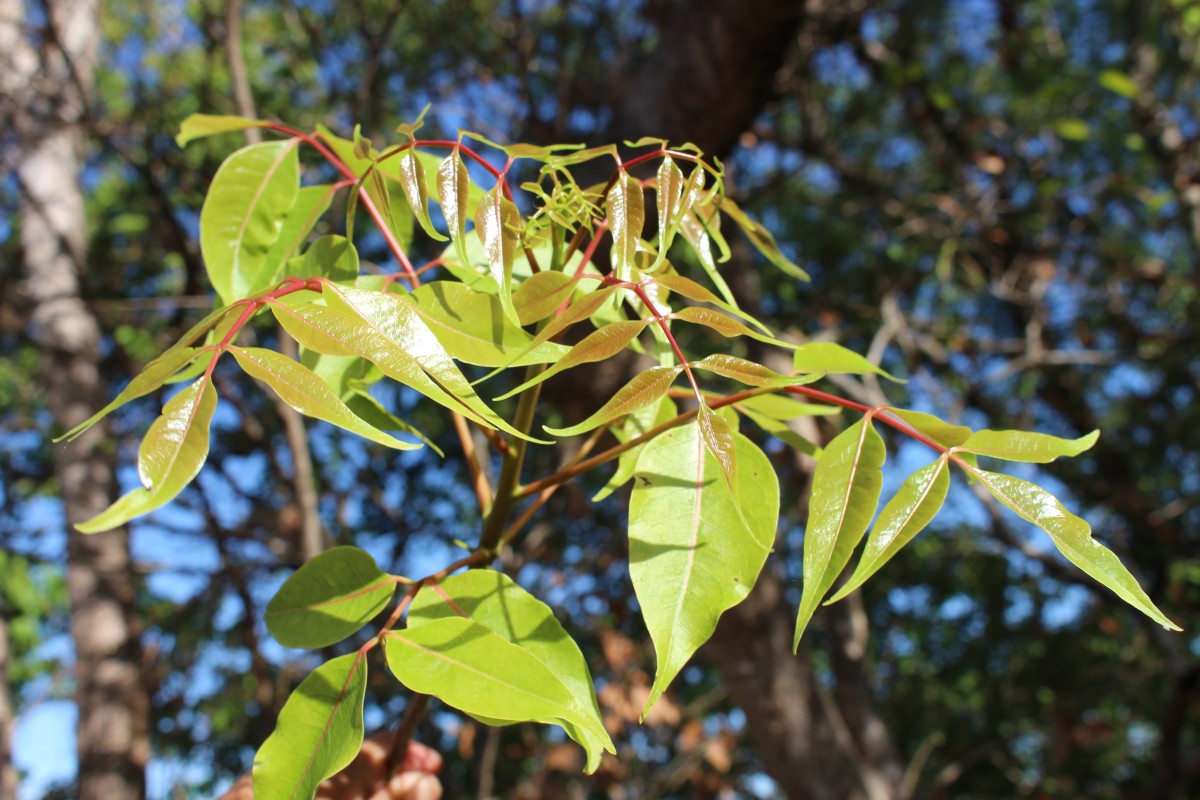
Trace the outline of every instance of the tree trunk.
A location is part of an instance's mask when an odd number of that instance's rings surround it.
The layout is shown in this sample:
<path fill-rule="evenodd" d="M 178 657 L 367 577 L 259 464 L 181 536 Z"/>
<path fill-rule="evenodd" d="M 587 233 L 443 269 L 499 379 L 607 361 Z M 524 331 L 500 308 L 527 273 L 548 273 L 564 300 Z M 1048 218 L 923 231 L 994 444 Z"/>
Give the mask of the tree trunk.
<path fill-rule="evenodd" d="M 17 134 L 16 171 L 21 190 L 21 239 L 27 299 L 31 308 L 31 335 L 42 349 L 41 382 L 57 424 L 69 429 L 102 405 L 108 390 L 98 369 L 100 325 L 81 298 L 81 279 L 86 263 L 86 220 L 80 179 L 85 141 L 83 130 L 98 34 L 96 3 L 89 0 L 46 0 L 44 28 L 13 31 L 13 27 L 28 23 L 21 0 L 0 0 L 0 10 L 15 69 L 8 70 L 7 96 L 15 98 L 13 128 Z M 89 536 L 70 532 L 67 541 L 67 580 L 76 671 L 78 796 L 82 800 L 122 800 L 144 797 L 149 699 L 141 678 L 135 611 L 136 581 L 131 568 L 127 530 Z M 105 509 L 115 495 L 116 483 L 112 463 L 103 446 L 105 432 L 98 426 L 69 445 L 55 447 L 55 470 L 69 526 Z"/>

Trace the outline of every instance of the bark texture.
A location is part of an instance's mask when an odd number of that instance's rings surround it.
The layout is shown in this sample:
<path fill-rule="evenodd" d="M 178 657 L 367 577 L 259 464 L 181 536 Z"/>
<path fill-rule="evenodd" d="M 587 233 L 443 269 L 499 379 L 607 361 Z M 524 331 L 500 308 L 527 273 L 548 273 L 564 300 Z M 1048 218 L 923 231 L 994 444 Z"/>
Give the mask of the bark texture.
<path fill-rule="evenodd" d="M 12 62 L 6 83 L 11 131 L 16 133 L 15 170 L 22 192 L 20 229 L 25 279 L 22 289 L 31 312 L 31 334 L 42 350 L 41 384 L 57 424 L 67 429 L 83 420 L 104 403 L 107 390 L 98 366 L 101 326 L 84 301 L 81 288 L 86 265 L 86 218 L 80 178 L 85 146 L 84 129 L 98 33 L 96 3 L 86 0 L 47 0 L 43 5 L 44 19 L 27 16 L 20 0 L 0 0 L 4 44 Z M 67 540 L 67 580 L 76 665 L 78 796 L 81 800 L 135 800 L 145 795 L 144 769 L 148 758 L 147 726 L 149 699 L 142 681 L 135 613 L 136 581 L 132 570 L 126 529 L 93 536 L 70 533 Z M 103 429 L 97 427 L 70 444 L 55 446 L 55 469 L 68 525 L 80 522 L 108 506 L 117 488 Z"/>

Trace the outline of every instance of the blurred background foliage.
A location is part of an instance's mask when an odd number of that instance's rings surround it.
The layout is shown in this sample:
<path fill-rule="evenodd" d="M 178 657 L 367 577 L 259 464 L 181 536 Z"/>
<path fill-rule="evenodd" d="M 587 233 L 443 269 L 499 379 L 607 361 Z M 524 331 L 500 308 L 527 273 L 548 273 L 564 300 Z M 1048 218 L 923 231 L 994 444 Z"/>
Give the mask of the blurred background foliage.
<path fill-rule="evenodd" d="M 1027 527 L 958 484 L 947 512 L 845 609 L 819 613 L 795 685 L 730 659 L 783 659 L 784 646 L 736 653 L 736 632 L 724 632 L 641 727 L 635 724 L 654 664 L 625 576 L 625 496 L 597 506 L 587 500 L 607 476 L 563 492 L 505 561 L 514 575 L 559 611 L 588 654 L 620 756 L 584 778 L 577 749 L 539 727 L 484 728 L 436 706 L 417 736 L 445 753 L 448 797 L 1011 797 L 1180 798 L 1200 796 L 1200 650 L 1195 631 L 1200 605 L 1200 269 L 1200 7 L 1191 0 L 913 0 L 825 2 L 442 0 L 431 2 L 300 0 L 132 0 L 102 6 L 94 88 L 84 119 L 88 259 L 79 292 L 105 331 L 100 353 L 110 395 L 211 305 L 194 233 L 205 186 L 238 134 L 176 148 L 176 125 L 191 112 L 239 113 L 231 54 L 240 49 L 256 114 L 300 127 L 362 128 L 377 143 L 428 105 L 432 133 L 471 129 L 500 142 L 602 142 L 648 134 L 692 141 L 727 162 L 733 196 L 767 225 L 813 283 L 785 283 L 740 240 L 723 272 L 741 301 L 789 336 L 838 339 L 910 380 L 903 386 L 848 382 L 838 388 L 859 399 L 921 408 L 976 427 L 1027 427 L 1071 437 L 1102 428 L 1097 448 L 1042 475 L 1117 550 L 1185 634 L 1167 635 L 1067 567 Z M 207 795 L 247 768 L 291 689 L 317 661 L 272 643 L 259 620 L 271 591 L 302 558 L 303 507 L 295 497 L 295 454 L 276 406 L 242 376 L 218 370 L 222 402 L 208 467 L 175 505 L 131 526 L 141 674 L 152 700 L 150 796 Z M 6 687 L 18 714 L 17 763 L 26 772 L 22 796 L 74 796 L 71 763 L 48 763 L 42 749 L 71 722 L 43 708 L 71 696 L 72 661 L 62 580 L 66 535 L 48 438 L 54 420 L 38 383 L 19 233 L 21 189 L 9 157 L 21 148 L 6 129 L 0 220 L 0 601 L 10 657 Z M 400 391 L 381 394 L 448 452 L 385 453 L 320 425 L 308 429 L 323 542 L 361 545 L 389 571 L 420 575 L 478 535 L 474 498 L 447 421 Z M 769 587 L 795 607 L 809 464 L 773 449 L 784 480 L 784 518 Z M 147 399 L 113 416 L 111 445 L 125 465 L 159 405 Z M 407 701 L 378 669 L 368 699 L 368 727 L 393 724 Z M 566 379 L 543 401 L 593 409 L 600 398 Z M 769 631 L 767 600 L 745 609 L 744 633 Z M 32 2 L 24 33 L 44 43 L 47 15 Z M 906 445 L 892 456 L 898 481 L 920 456 Z M 363 258 L 385 262 L 383 247 L 367 238 Z M 548 450 L 529 470 L 552 468 L 561 455 Z"/>

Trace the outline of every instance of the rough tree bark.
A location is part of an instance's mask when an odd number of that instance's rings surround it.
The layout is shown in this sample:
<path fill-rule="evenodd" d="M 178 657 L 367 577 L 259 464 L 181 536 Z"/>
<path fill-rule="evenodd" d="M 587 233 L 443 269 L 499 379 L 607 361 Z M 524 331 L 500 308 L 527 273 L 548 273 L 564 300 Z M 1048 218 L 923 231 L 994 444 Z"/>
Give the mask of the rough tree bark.
<path fill-rule="evenodd" d="M 15 170 L 21 191 L 20 223 L 25 299 L 31 310 L 31 335 L 42 349 L 41 382 L 57 424 L 69 429 L 103 404 L 108 390 L 98 369 L 100 326 L 81 296 L 81 277 L 86 267 L 86 218 L 80 181 L 85 143 L 83 128 L 98 36 L 97 4 L 91 0 L 44 0 L 44 19 L 26 15 L 22 0 L 0 0 L 0 23 L 11 64 L 4 79 L 11 133 L 16 133 Z M 92 536 L 71 533 L 67 540 L 67 580 L 76 663 L 78 794 L 80 800 L 121 800 L 144 797 L 149 699 L 141 678 L 135 611 L 136 581 L 132 571 L 127 530 Z M 110 504 L 116 489 L 113 465 L 103 445 L 105 431 L 98 426 L 71 444 L 54 448 L 55 468 L 68 525 L 90 517 Z"/>

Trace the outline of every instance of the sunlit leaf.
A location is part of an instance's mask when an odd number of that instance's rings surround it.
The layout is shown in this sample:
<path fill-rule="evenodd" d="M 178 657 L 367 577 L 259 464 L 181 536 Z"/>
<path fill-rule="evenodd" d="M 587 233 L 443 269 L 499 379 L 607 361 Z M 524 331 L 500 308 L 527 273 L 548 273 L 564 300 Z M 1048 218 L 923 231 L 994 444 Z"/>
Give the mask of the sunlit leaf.
<path fill-rule="evenodd" d="M 228 157 L 213 178 L 200 215 L 200 242 L 202 254 L 211 284 L 224 304 L 246 297 L 271 269 L 267 257 L 297 199 L 299 187 L 299 172 L 296 140 L 251 144 Z"/>
<path fill-rule="evenodd" d="M 190 114 L 180 125 L 180 130 L 175 139 L 177 145 L 183 147 L 193 140 L 217 134 L 242 130 L 255 127 L 265 127 L 268 123 L 258 120 L 236 116 L 224 115 Z"/>
<path fill-rule="evenodd" d="M 948 459 L 944 456 L 910 476 L 883 509 L 867 540 L 863 553 L 851 577 L 825 604 L 833 603 L 845 597 L 864 583 L 929 524 L 945 501 L 949 485 Z"/>
<path fill-rule="evenodd" d="M 897 417 L 920 434 L 947 448 L 957 447 L 962 444 L 972 435 L 971 429 L 963 426 L 949 424 L 935 416 L 921 412 L 896 408 L 888 408 L 886 412 Z"/>
<path fill-rule="evenodd" d="M 446 241 L 447 237 L 440 233 L 433 225 L 428 206 L 429 200 L 424 165 L 411 148 L 398 155 L 396 161 L 401 185 L 408 203 L 416 219 L 427 235 L 438 241 Z"/>
<path fill-rule="evenodd" d="M 358 254 L 352 243 L 342 236 L 328 235 L 316 239 L 300 256 L 290 259 L 287 266 L 287 272 L 290 277 L 307 278 L 319 277 L 338 282 L 352 281 L 358 276 L 360 267 Z"/>
<path fill-rule="evenodd" d="M 1115 69 L 1101 70 L 1097 77 L 1097 82 L 1100 86 L 1128 99 L 1136 98 L 1139 92 L 1139 87 L 1136 81 L 1127 74 Z"/>
<path fill-rule="evenodd" d="M 463 267 L 470 267 L 471 263 L 465 249 L 465 225 L 468 213 L 467 204 L 470 181 L 465 165 L 457 148 L 442 161 L 437 170 L 438 197 L 457 255 Z"/>
<path fill-rule="evenodd" d="M 666 393 L 683 368 L 679 365 L 654 367 L 640 373 L 619 390 L 600 409 L 583 421 L 575 425 L 564 428 L 543 427 L 547 432 L 556 436 L 573 436 L 587 432 L 656 401 Z"/>
<path fill-rule="evenodd" d="M 658 219 L 659 249 L 658 256 L 650 271 L 655 270 L 664 260 L 678 230 L 681 213 L 681 201 L 685 180 L 681 170 L 670 156 L 664 156 L 657 172 L 656 191 L 656 204 Z"/>
<path fill-rule="evenodd" d="M 561 717 L 560 722 L 572 738 L 584 745 L 588 753 L 588 772 L 594 771 L 604 750 L 613 751 L 611 740 L 604 732 L 592 679 L 582 652 L 563 628 L 549 606 L 532 595 L 506 575 L 493 570 L 477 568 L 441 581 L 440 592 L 432 587 L 424 587 L 414 600 L 408 614 L 410 629 L 433 620 L 458 616 L 460 611 L 506 640 L 520 647 L 539 661 L 566 687 L 574 701 L 571 718 L 587 719 L 589 724 L 582 726 Z M 446 602 L 444 596 L 451 598 L 454 605 Z"/>
<path fill-rule="evenodd" d="M 690 299 L 705 303 L 710 303 L 748 322 L 767 335 L 771 335 L 772 331 L 766 326 L 734 305 L 722 299 L 700 284 L 679 274 L 661 273 L 654 276 L 654 282 L 666 287 L 675 292 Z"/>
<path fill-rule="evenodd" d="M 300 253 L 319 219 L 328 209 L 337 190 L 330 185 L 315 185 L 300 188 L 295 202 L 284 221 L 279 236 L 272 245 L 265 259 L 266 265 L 256 289 L 266 288 L 286 275 L 286 269 L 289 261 Z"/>
<path fill-rule="evenodd" d="M 474 291 L 458 281 L 438 281 L 424 284 L 405 298 L 411 303 L 451 356 L 459 361 L 487 367 L 514 366 L 552 362 L 566 354 L 570 348 L 552 341 L 533 345 L 533 337 L 522 328 L 514 325 L 504 314 L 498 297 Z"/>
<path fill-rule="evenodd" d="M 645 328 L 649 324 L 649 320 L 627 320 L 609 324 L 591 333 L 573 347 L 549 368 L 495 399 L 501 400 L 524 391 L 539 384 L 562 371 L 585 364 L 607 360 L 627 347 Z"/>
<path fill-rule="evenodd" d="M 754 387 L 775 388 L 810 383 L 821 378 L 821 373 L 789 376 L 780 374 L 760 364 L 736 356 L 721 354 L 713 354 L 690 364 L 694 368 L 712 372 Z"/>
<path fill-rule="evenodd" d="M 470 714 L 498 720 L 531 721 L 562 725 L 570 733 L 586 729 L 588 734 L 581 743 L 589 749 L 588 766 L 598 765 L 599 753 L 591 751 L 598 746 L 613 753 L 614 749 L 593 711 L 575 697 L 568 685 L 539 658 L 544 652 L 535 653 L 510 641 L 484 624 L 458 616 L 446 616 L 388 633 L 383 643 L 389 667 L 400 682 L 413 691 L 432 695 L 452 706 Z"/>
<path fill-rule="evenodd" d="M 961 450 L 978 455 L 987 456 L 1008 461 L 1038 463 L 1050 463 L 1060 456 L 1072 457 L 1090 449 L 1098 438 L 1100 431 L 1094 431 L 1077 439 L 1071 440 L 1034 432 L 981 430 L 973 433 L 960 446 Z"/>
<path fill-rule="evenodd" d="M 518 232 L 521 222 L 516 206 L 505 197 L 500 186 L 496 186 L 485 195 L 477 210 L 475 222 L 475 230 L 483 246 L 491 275 L 499 288 L 499 298 L 505 314 L 515 325 L 520 322 L 512 301 L 512 281 L 514 256 L 519 240 Z"/>
<path fill-rule="evenodd" d="M 639 456 L 630 503 L 630 575 L 655 648 L 657 663 L 656 677 L 642 715 L 646 713 L 698 648 L 710 637 L 721 614 L 747 597 L 755 582 L 774 541 L 779 505 L 778 481 L 767 457 L 745 437 L 734 434 L 737 469 L 736 498 L 703 440 L 697 423 L 666 431 L 646 445 Z"/>
<path fill-rule="evenodd" d="M 578 281 L 570 275 L 555 271 L 542 271 L 531 276 L 520 284 L 513 294 L 513 304 L 522 325 L 529 325 L 543 320 L 551 315 L 569 299 Z"/>
<path fill-rule="evenodd" d="M 798 346 L 761 333 L 723 312 L 710 308 L 698 306 L 688 306 L 671 314 L 672 318 L 695 324 L 702 325 L 728 338 L 744 336 L 783 348 L 794 349 Z"/>
<path fill-rule="evenodd" d="M 830 342 L 811 342 L 797 348 L 794 354 L 794 367 L 799 372 L 820 372 L 832 374 L 877 374 L 897 382 L 902 382 L 862 356 L 840 345 Z"/>
<path fill-rule="evenodd" d="M 280 713 L 275 729 L 256 753 L 253 771 L 253 797 L 257 800 L 308 800 L 315 796 L 318 785 L 350 764 L 362 746 L 364 736 L 363 707 L 367 678 L 367 663 L 363 653 L 351 653 L 331 660 L 314 670 L 291 694 Z"/>
<path fill-rule="evenodd" d="M 128 492 L 95 517 L 75 526 L 81 533 L 97 533 L 117 527 L 135 517 L 149 512 L 169 502 L 196 476 L 206 459 L 209 448 L 209 427 L 217 402 L 217 395 L 210 378 L 205 376 L 174 396 L 164 407 L 162 413 L 152 424 L 139 448 L 138 471 L 143 486 Z"/>
<path fill-rule="evenodd" d="M 882 485 L 882 467 L 886 453 L 883 440 L 875 430 L 870 419 L 866 418 L 844 430 L 825 448 L 817 464 L 813 479 L 808 522 L 804 540 L 803 586 L 794 639 L 794 650 L 816 608 L 846 565 L 874 515 Z"/>
<path fill-rule="evenodd" d="M 998 500 L 1024 519 L 1045 531 L 1063 555 L 1072 563 L 1115 593 L 1126 602 L 1166 628 L 1172 630 L 1182 630 L 1157 608 L 1113 552 L 1092 538 L 1091 529 L 1087 522 L 1066 510 L 1059 500 L 1039 486 L 1014 477 L 978 469 L 967 469 L 969 473 L 976 479 Z"/>
<path fill-rule="evenodd" d="M 302 364 L 275 351 L 262 348 L 243 348 L 230 345 L 229 350 L 247 374 L 268 384 L 283 401 L 301 414 L 328 422 L 375 442 L 399 450 L 418 449 L 420 444 L 401 441 L 371 426 L 352 412 L 327 383 Z"/>
<path fill-rule="evenodd" d="M 623 444 L 674 418 L 677 414 L 675 403 L 668 397 L 661 397 L 657 404 L 648 405 L 626 416 L 620 426 L 613 426 L 612 434 Z M 633 478 L 639 454 L 646 444 L 641 444 L 626 451 L 620 455 L 616 470 L 602 489 L 593 496 L 592 501 L 598 503 Z"/>
<path fill-rule="evenodd" d="M 379 569 L 371 555 L 356 547 L 342 546 L 324 551 L 304 564 L 287 579 L 267 605 L 264 619 L 270 633 L 282 646 L 298 648 L 323 648 L 342 641 L 356 632 L 387 606 L 394 594 L 395 580 Z"/>
<path fill-rule="evenodd" d="M 629 280 L 636 265 L 636 254 L 645 219 L 644 199 L 640 182 L 622 169 L 616 181 L 606 196 L 605 209 L 611 230 L 613 243 L 611 257 L 614 276 L 622 280 Z"/>

